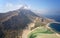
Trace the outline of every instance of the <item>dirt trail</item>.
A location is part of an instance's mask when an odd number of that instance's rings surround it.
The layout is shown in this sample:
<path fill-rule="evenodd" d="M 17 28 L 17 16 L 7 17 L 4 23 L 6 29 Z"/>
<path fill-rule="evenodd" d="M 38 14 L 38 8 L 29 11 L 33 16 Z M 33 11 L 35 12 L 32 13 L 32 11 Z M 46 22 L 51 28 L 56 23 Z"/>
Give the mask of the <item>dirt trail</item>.
<path fill-rule="evenodd" d="M 29 33 L 33 30 L 29 30 L 32 28 L 30 27 L 34 27 L 36 22 L 38 18 L 36 18 L 32 23 L 28 24 L 28 26 L 29 24 L 28 29 L 23 30 L 22 38 L 27 38 Z"/>
<path fill-rule="evenodd" d="M 30 27 L 28 29 L 23 30 L 22 38 L 27 38 L 28 35 L 31 30 L 30 31 Z M 32 27 L 36 24 L 34 23 L 29 24 L 33 26 L 31 26 Z"/>

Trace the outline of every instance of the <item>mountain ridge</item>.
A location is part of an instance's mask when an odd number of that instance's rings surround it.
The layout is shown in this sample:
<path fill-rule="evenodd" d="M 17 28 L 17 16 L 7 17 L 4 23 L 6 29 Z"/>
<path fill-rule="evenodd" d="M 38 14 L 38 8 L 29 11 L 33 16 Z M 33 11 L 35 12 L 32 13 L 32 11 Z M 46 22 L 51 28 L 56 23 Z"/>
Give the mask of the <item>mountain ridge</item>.
<path fill-rule="evenodd" d="M 12 38 L 10 37 L 15 38 L 19 36 L 22 36 L 24 30 L 26 29 L 31 30 L 39 26 L 41 25 L 39 24 L 43 25 L 46 24 L 50 22 L 54 22 L 54 20 L 48 19 L 41 17 L 40 17 L 34 13 L 34 12 L 29 9 L 26 9 L 22 8 L 17 10 L 11 11 L 10 11 L 1 15 L 0 22 L 0 27 L 3 31 L 6 36 L 4 37 L 7 38 L 8 38 L 9 35 L 9 38 Z M 6 34 L 7 32 L 7 36 Z M 40 25 L 37 25 L 38 24 Z M 14 34 L 16 35 L 13 35 Z"/>

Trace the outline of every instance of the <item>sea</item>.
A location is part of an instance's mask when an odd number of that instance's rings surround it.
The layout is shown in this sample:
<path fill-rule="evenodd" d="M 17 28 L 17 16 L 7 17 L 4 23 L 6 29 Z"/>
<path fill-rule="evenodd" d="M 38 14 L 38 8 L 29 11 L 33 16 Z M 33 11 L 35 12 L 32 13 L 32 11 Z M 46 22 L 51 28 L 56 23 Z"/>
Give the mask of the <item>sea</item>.
<path fill-rule="evenodd" d="M 52 13 L 44 14 L 43 16 L 54 20 L 58 22 L 60 22 L 60 12 L 56 13 Z"/>
<path fill-rule="evenodd" d="M 53 31 L 60 33 L 60 24 L 56 23 L 52 23 L 49 25 L 50 29 L 51 27 Z"/>
<path fill-rule="evenodd" d="M 60 22 L 60 15 L 46 15 L 45 17 L 52 19 L 58 22 Z"/>
<path fill-rule="evenodd" d="M 48 18 L 52 19 L 58 22 L 60 22 L 60 12 L 58 13 L 52 13 L 54 14 L 50 13 L 52 14 L 48 14 L 42 15 Z M 48 26 L 51 28 L 53 29 L 51 30 L 53 30 L 60 33 L 60 24 L 56 23 L 52 23 Z"/>

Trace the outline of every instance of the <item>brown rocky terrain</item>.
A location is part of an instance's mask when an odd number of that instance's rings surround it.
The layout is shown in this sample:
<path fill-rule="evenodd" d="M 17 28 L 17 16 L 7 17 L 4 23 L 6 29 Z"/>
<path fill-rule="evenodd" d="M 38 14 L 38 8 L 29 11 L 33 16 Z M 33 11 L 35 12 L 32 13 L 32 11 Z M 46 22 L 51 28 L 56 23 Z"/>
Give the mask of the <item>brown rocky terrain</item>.
<path fill-rule="evenodd" d="M 1 36 L 0 37 L 3 38 L 23 38 L 25 34 L 37 27 L 42 26 L 48 24 L 46 23 L 54 22 L 54 20 L 46 18 L 41 17 L 37 15 L 29 9 L 20 8 L 20 9 L 12 11 L 8 11 L 10 12 L 0 14 L 0 30 L 1 28 L 0 33 Z M 2 33 L 2 34 L 1 35 L 1 33 Z"/>

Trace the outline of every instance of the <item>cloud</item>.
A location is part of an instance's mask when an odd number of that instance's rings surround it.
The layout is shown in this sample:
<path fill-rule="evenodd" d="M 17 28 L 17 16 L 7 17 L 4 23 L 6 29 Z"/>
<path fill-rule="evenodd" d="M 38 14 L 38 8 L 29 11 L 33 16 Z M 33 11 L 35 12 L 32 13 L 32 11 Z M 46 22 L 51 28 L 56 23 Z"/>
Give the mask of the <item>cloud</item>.
<path fill-rule="evenodd" d="M 0 5 L 0 12 L 5 12 L 14 10 L 18 9 L 23 5 L 19 4 L 15 5 L 17 4 L 7 3 L 4 5 Z"/>
<path fill-rule="evenodd" d="M 30 8 L 30 6 L 25 5 L 27 6 L 20 4 L 15 4 L 11 3 L 7 3 L 4 5 L 0 5 L 0 14 L 2 12 L 6 12 L 18 9 L 24 6 L 25 10 L 26 9 Z"/>

